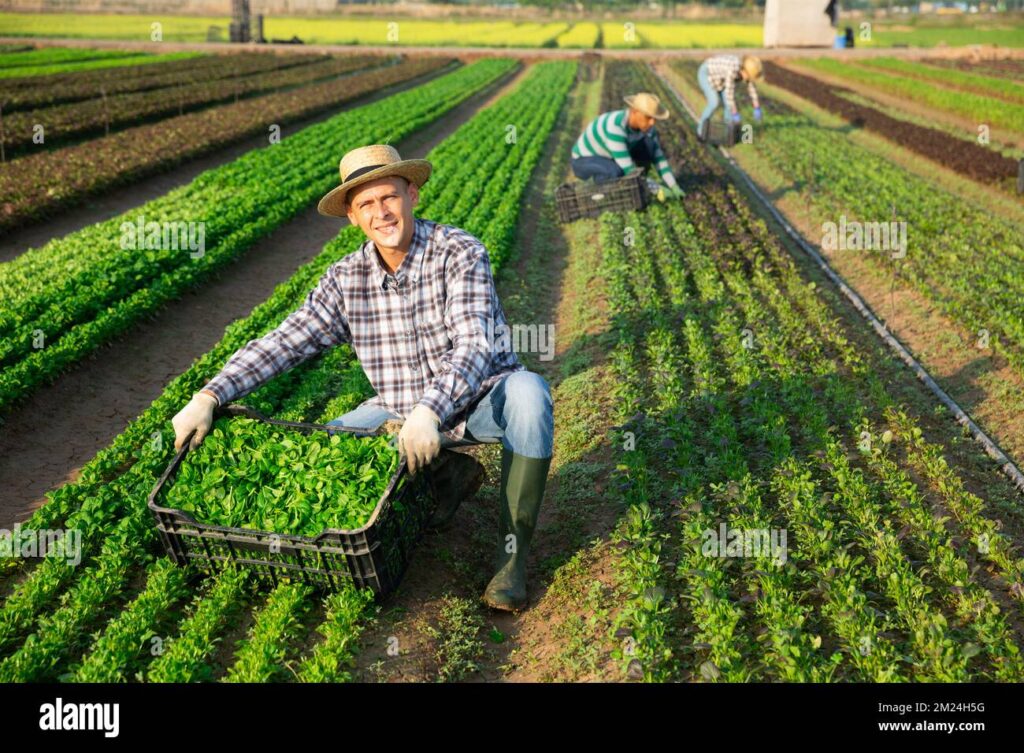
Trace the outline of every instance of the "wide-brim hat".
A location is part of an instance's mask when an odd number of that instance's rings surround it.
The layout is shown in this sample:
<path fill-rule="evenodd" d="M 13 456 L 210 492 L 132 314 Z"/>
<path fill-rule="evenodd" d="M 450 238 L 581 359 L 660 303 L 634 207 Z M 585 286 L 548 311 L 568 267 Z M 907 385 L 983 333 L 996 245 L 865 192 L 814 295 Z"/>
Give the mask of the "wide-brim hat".
<path fill-rule="evenodd" d="M 624 97 L 624 101 L 630 107 L 659 120 L 665 119 L 669 117 L 669 111 L 660 104 L 660 100 L 655 94 L 647 92 L 641 92 L 634 95 L 628 95 Z"/>
<path fill-rule="evenodd" d="M 761 59 L 755 56 L 745 56 L 742 61 L 742 67 L 748 74 L 753 81 L 764 81 L 763 65 Z"/>
<path fill-rule="evenodd" d="M 389 145 L 375 144 L 354 149 L 346 153 L 339 162 L 339 172 L 341 184 L 322 197 L 318 204 L 318 211 L 326 216 L 346 217 L 347 213 L 345 209 L 345 200 L 348 192 L 353 188 L 365 183 L 385 177 L 396 176 L 404 177 L 418 186 L 422 186 L 429 178 L 432 168 L 431 163 L 424 159 L 414 159 L 402 160 L 397 150 Z"/>

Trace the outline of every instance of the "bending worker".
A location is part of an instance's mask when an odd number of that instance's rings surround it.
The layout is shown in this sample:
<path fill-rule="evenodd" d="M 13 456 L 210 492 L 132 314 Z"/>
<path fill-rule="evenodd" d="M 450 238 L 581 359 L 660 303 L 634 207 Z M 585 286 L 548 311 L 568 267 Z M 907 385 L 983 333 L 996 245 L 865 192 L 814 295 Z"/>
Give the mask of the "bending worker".
<path fill-rule="evenodd" d="M 494 334 L 509 331 L 495 288 L 487 248 L 478 238 L 457 227 L 412 216 L 423 186 L 433 166 L 423 159 L 402 160 L 393 146 L 373 145 L 350 150 L 340 161 L 340 184 L 321 199 L 317 208 L 324 215 L 349 218 L 368 238 L 357 249 L 329 267 L 302 304 L 273 331 L 239 349 L 218 373 L 173 419 L 178 450 L 195 430 L 194 447 L 210 431 L 214 408 L 242 397 L 278 374 L 333 346 L 349 343 L 377 394 L 329 424 L 373 431 L 388 419 L 404 418 L 397 445 L 412 474 L 430 465 L 439 507 L 433 526 L 448 524 L 462 500 L 475 492 L 482 479 L 482 467 L 469 455 L 448 448 L 483 443 L 503 444 L 496 571 L 481 599 L 491 607 L 511 611 L 526 605 L 526 560 L 544 492 L 553 449 L 553 405 L 548 385 L 540 375 L 526 370 L 504 337 L 495 342 Z"/>
<path fill-rule="evenodd" d="M 679 197 L 683 195 L 663 150 L 655 126 L 655 121 L 667 118 L 669 113 L 655 94 L 642 92 L 623 98 L 628 107 L 603 113 L 590 123 L 574 144 L 571 163 L 574 174 L 581 180 L 592 178 L 597 182 L 612 180 L 654 164 L 670 195 Z M 651 189 L 656 193 L 661 186 L 649 178 Z"/>
<path fill-rule="evenodd" d="M 698 81 L 707 101 L 698 126 L 698 138 L 703 141 L 707 138 L 708 121 L 724 100 L 723 114 L 726 122 L 741 123 L 741 118 L 735 99 L 735 88 L 738 81 L 746 81 L 755 120 L 761 123 L 762 113 L 757 92 L 754 82 L 763 80 L 763 67 L 760 59 L 754 56 L 717 55 L 705 60 L 698 69 Z"/>

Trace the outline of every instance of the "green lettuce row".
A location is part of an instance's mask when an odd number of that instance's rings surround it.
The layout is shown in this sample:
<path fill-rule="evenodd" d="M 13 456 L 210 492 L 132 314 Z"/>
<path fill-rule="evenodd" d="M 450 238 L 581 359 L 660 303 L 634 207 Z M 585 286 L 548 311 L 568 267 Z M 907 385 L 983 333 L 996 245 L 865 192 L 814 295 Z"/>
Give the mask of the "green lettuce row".
<path fill-rule="evenodd" d="M 220 634 L 243 609 L 249 592 L 249 576 L 247 571 L 228 565 L 216 578 L 211 580 L 209 590 L 195 598 L 191 614 L 183 621 L 179 634 L 168 642 L 163 653 L 150 664 L 146 677 L 149 682 L 190 682 L 210 679 L 213 671 L 207 661 L 216 649 Z"/>
<path fill-rule="evenodd" d="M 946 608 L 967 624 L 966 631 L 971 643 L 964 646 L 965 655 L 973 652 L 988 659 L 993 667 L 991 680 L 1017 683 L 1024 675 L 1024 668 L 1019 649 L 999 605 L 988 591 L 972 579 L 968 560 L 972 547 L 970 543 L 958 547 L 942 518 L 936 516 L 914 480 L 888 454 L 892 433 L 887 436 L 865 419 L 857 436 L 869 437 L 871 449 L 867 459 L 868 469 L 873 474 L 874 484 L 885 493 L 878 496 L 886 516 L 909 528 L 908 535 L 923 552 L 939 588 L 938 594 Z"/>
<path fill-rule="evenodd" d="M 325 601 L 326 617 L 317 629 L 323 638 L 303 660 L 295 675 L 300 682 L 350 682 L 353 678 L 347 668 L 354 658 L 358 648 L 358 639 L 364 627 L 363 618 L 372 603 L 373 593 L 369 590 L 349 587 L 328 597 Z"/>
<path fill-rule="evenodd" d="M 931 590 L 903 552 L 880 505 L 876 488 L 865 482 L 861 469 L 839 464 L 830 454 L 830 465 L 823 465 L 821 473 L 831 475 L 830 483 L 835 485 L 834 503 L 839 507 L 841 519 L 860 521 L 844 532 L 846 540 L 858 543 L 864 551 L 871 551 L 875 570 L 869 590 L 884 594 L 893 602 L 885 617 L 894 629 L 903 629 L 908 640 L 899 650 L 913 657 L 915 679 L 963 681 L 969 677 L 966 665 L 967 655 L 950 649 L 954 644 L 967 644 L 964 633 L 948 627 L 940 608 L 928 595 Z M 785 388 L 776 390 L 774 405 L 765 406 L 758 416 L 763 422 L 754 430 L 762 435 L 772 427 L 785 438 L 787 424 L 795 423 L 802 428 L 813 427 L 817 434 L 808 437 L 810 446 L 834 453 L 848 452 L 842 443 L 830 434 L 827 415 L 815 421 L 807 420 L 815 411 L 813 404 L 818 390 L 812 378 L 800 374 L 800 363 L 806 364 L 814 375 L 830 380 L 838 378 L 838 372 L 816 338 L 807 338 L 805 319 L 795 310 L 789 296 L 783 295 L 776 282 L 760 271 L 753 276 L 756 291 L 771 305 L 773 322 L 758 321 L 755 327 L 770 344 L 777 331 L 783 333 L 789 343 L 773 352 L 765 348 L 778 379 L 785 379 Z M 765 244 L 751 244 L 736 236 L 725 248 L 746 248 L 753 257 L 751 264 L 755 271 L 769 268 L 759 256 Z M 745 289 L 746 281 L 733 267 L 727 267 L 729 285 L 738 290 Z M 859 402 L 849 391 L 844 391 L 843 400 Z M 790 412 L 791 418 L 776 409 L 780 404 Z M 835 413 L 846 416 L 849 409 L 845 406 Z M 856 413 L 863 413 L 871 408 L 863 404 Z M 799 296 L 806 297 L 811 293 L 804 287 Z M 726 203 L 720 199 L 713 206 L 724 207 Z M 754 321 L 748 312 L 744 322 Z M 738 300 L 752 300 L 748 294 Z"/>
<path fill-rule="evenodd" d="M 857 356 L 817 294 L 800 277 L 791 259 L 733 189 L 714 179 L 701 181 L 702 195 L 687 202 L 697 233 L 679 208 L 670 209 L 678 257 L 686 262 L 702 303 L 695 311 L 715 333 L 710 339 L 695 320 L 683 328 L 691 345 L 689 361 L 705 365 L 695 373 L 695 383 L 709 392 L 700 400 L 716 400 L 722 388 L 712 378 L 718 363 L 725 364 L 737 389 L 736 404 L 743 407 L 734 420 L 730 404 L 722 404 L 708 416 L 711 438 L 700 436 L 696 444 L 716 471 L 744 483 L 743 468 L 728 458 L 730 448 L 740 446 L 761 475 L 789 456 L 798 441 L 807 451 L 841 447 L 830 435 L 830 416 L 824 413 L 821 395 L 826 397 L 829 412 L 851 426 L 865 411 L 891 402 L 869 365 Z M 849 506 L 847 516 L 862 520 L 862 525 L 844 533 L 846 542 L 871 530 L 880 531 L 874 538 L 862 539 L 861 546 L 876 555 L 877 575 L 855 562 L 844 563 L 861 574 L 862 590 L 886 593 L 909 641 L 893 649 L 913 652 L 917 676 L 938 679 L 964 678 L 975 650 L 969 636 L 1003 636 L 991 655 L 995 677 L 1007 678 L 1017 671 L 1012 640 L 999 622 L 985 615 L 963 629 L 946 625 L 939 605 L 920 596 L 930 588 L 921 575 L 909 569 L 896 541 L 884 528 L 884 508 L 878 508 L 879 488 L 868 485 L 859 469 L 836 470 L 840 461 L 829 454 L 832 468 L 814 463 L 816 472 L 848 492 L 835 498 Z M 651 271 L 642 258 L 621 266 L 637 278 L 614 286 L 617 295 L 631 296 L 619 302 L 626 316 L 645 329 L 674 322 L 681 312 L 658 314 L 658 301 L 687 305 L 689 287 L 669 264 Z M 793 676 L 815 670 L 815 664 L 806 664 L 806 636 L 802 646 L 793 644 L 785 621 L 800 621 L 771 581 L 754 572 L 760 593 L 753 606 L 765 622 L 773 642 L 768 657 L 776 673 Z M 647 370 L 636 369 L 664 393 L 678 392 L 658 362 L 673 358 L 652 330 Z M 729 519 L 750 526 L 767 514 L 755 490 L 741 485 L 725 499 L 748 508 L 741 516 Z M 653 394 L 649 409 L 672 418 L 664 430 L 697 411 L 700 401 L 671 414 L 671 399 Z M 822 612 L 839 625 L 852 650 L 857 648 L 857 626 L 849 624 L 849 600 L 844 608 Z M 736 340 L 742 322 L 757 334 L 759 346 L 747 355 Z M 664 208 L 649 208 L 642 226 L 656 233 Z M 879 680 L 882 664 L 861 662 L 857 651 L 858 668 Z M 777 585 L 795 592 L 802 582 L 780 572 Z M 715 260 L 700 262 L 701 249 L 716 248 Z M 847 406 L 865 399 L 857 395 L 859 380 L 870 383 L 863 391 L 869 403 Z M 837 599 L 858 593 L 844 582 Z M 707 677 L 721 677 L 721 667 L 707 667 Z M 648 81 L 630 81 L 631 87 L 651 88 Z M 677 473 L 686 474 L 688 450 Z M 768 379 L 785 380 L 785 390 L 773 385 Z M 704 301 L 731 301 L 727 309 Z M 723 623 L 722 639 L 730 635 L 729 622 Z M 610 242 L 622 244 L 618 233 L 612 233 Z M 887 641 L 880 642 L 875 651 L 883 654 Z M 700 503 L 702 494 L 685 501 Z M 800 431 L 788 436 L 789 425 Z M 734 299 L 740 307 L 730 314 Z M 724 509 L 724 499 L 713 506 Z M 807 331 L 812 322 L 818 333 Z M 652 281 L 665 285 L 664 293 Z"/>
<path fill-rule="evenodd" d="M 973 332 L 990 330 L 992 348 L 1008 359 L 1017 369 L 1024 372 L 1024 322 L 1019 303 L 1024 283 L 1024 228 L 932 185 L 859 146 L 832 138 L 801 115 L 779 115 L 784 125 L 761 142 L 761 149 L 774 168 L 789 178 L 812 179 L 816 187 L 810 202 L 839 221 L 839 214 L 848 214 L 848 221 L 892 222 L 894 206 L 897 220 L 907 222 L 907 251 L 904 259 L 891 260 L 887 251 L 842 251 L 838 253 L 861 253 L 874 266 L 890 271 L 897 264 L 901 275 L 945 312 Z M 836 160 L 812 161 L 807 155 L 814 149 L 829 143 Z M 857 164 L 869 170 L 874 179 L 864 182 L 862 173 L 849 165 Z"/>
<path fill-rule="evenodd" d="M 142 122 L 169 117 L 231 101 L 333 78 L 361 69 L 378 66 L 387 62 L 382 56 L 352 55 L 327 59 L 239 78 L 206 80 L 181 84 L 173 88 L 108 95 L 105 101 L 101 97 L 14 113 L 5 120 L 5 132 L 12 151 L 16 153 L 34 153 L 39 147 L 33 144 L 33 129 L 38 124 L 45 128 L 47 149 L 64 143 L 103 134 Z"/>
<path fill-rule="evenodd" d="M 917 522 L 912 527 L 912 538 L 928 551 L 926 556 L 933 564 L 933 571 L 941 582 L 935 590 L 944 596 L 950 610 L 957 612 L 964 623 L 963 656 L 944 654 L 952 666 L 934 665 L 934 672 L 955 672 L 958 665 L 982 645 L 993 669 L 979 668 L 989 679 L 1004 680 L 1021 677 L 1019 652 L 1003 618 L 983 606 L 992 597 L 975 583 L 964 582 L 962 587 L 955 582 L 963 569 L 954 560 L 958 556 L 948 544 L 934 537 L 926 538 L 927 528 Z M 826 341 L 837 345 L 842 359 L 857 374 L 854 381 L 844 381 L 835 370 L 827 375 L 828 385 L 824 391 L 835 414 L 844 416 L 854 435 L 862 438 L 871 404 L 883 408 L 887 418 L 893 415 L 892 401 L 874 371 L 851 354 L 849 342 L 835 333 L 834 323 L 824 331 Z M 784 319 L 784 329 L 792 339 L 806 335 L 806 321 L 826 322 L 820 298 L 808 294 L 795 271 L 790 257 L 782 253 L 777 244 L 764 241 L 760 247 L 769 249 L 786 272 L 785 295 L 778 284 L 758 274 L 755 278 L 760 289 Z M 805 417 L 804 423 L 815 447 L 823 446 L 828 418 L 820 410 L 817 395 L 802 380 L 801 411 Z M 883 487 L 884 478 L 868 486 L 879 504 L 888 503 L 888 519 L 906 515 L 912 505 L 892 502 L 886 495 L 911 494 L 907 499 L 916 499 L 917 490 L 910 487 Z M 991 538 L 988 557 L 1010 583 L 1021 583 L 1020 569 L 1004 558 L 1006 537 L 998 535 Z M 985 511 L 985 504 L 976 498 L 975 515 L 969 515 L 964 527 L 972 536 L 996 530 L 994 523 L 978 514 Z M 877 448 L 885 444 L 874 443 L 875 450 L 868 454 L 867 467 L 876 469 L 877 474 L 908 480 L 902 471 L 878 459 Z M 937 642 L 921 645 L 928 657 L 940 653 Z M 855 395 L 853 385 L 866 382 L 866 400 Z M 791 301 L 805 303 L 804 310 L 796 311 Z M 762 224 L 755 226 L 767 239 L 768 233 Z M 942 633 L 928 625 L 927 632 L 933 636 Z M 817 344 L 817 340 L 811 339 L 805 350 Z M 789 390 L 786 396 L 799 394 Z"/>
<path fill-rule="evenodd" d="M 800 349 L 800 362 L 812 364 L 828 358 L 816 338 L 802 343 L 803 329 L 791 326 L 795 320 L 787 317 L 785 325 L 774 318 L 773 313 L 762 305 L 736 264 L 712 260 L 703 249 L 721 247 L 697 243 L 686 246 L 683 255 L 705 300 L 715 301 L 712 312 L 714 339 L 722 343 L 730 381 L 740 393 L 739 404 L 747 406 L 736 426 L 738 443 L 747 449 L 747 458 L 760 460 L 741 478 L 738 489 L 729 489 L 719 496 L 721 507 L 742 513 L 730 515 L 727 524 L 735 528 L 771 528 L 774 523 L 771 512 L 764 506 L 759 486 L 769 472 L 797 451 L 786 429 L 790 419 L 777 411 L 778 388 L 772 381 L 777 375 L 804 385 L 806 378 L 787 373 L 795 346 Z M 775 562 L 757 562 L 757 569 L 747 576 L 762 593 L 755 606 L 767 626 L 772 649 L 765 651 L 766 668 L 781 680 L 826 682 L 842 662 L 843 654 L 835 651 L 827 657 L 820 651 L 820 638 L 802 626 L 813 626 L 816 618 L 812 610 L 799 606 L 800 593 L 814 588 L 826 571 L 800 567 L 779 567 Z M 760 339 L 757 349 L 744 348 L 740 334 L 744 325 L 754 328 Z M 673 223 L 685 238 L 695 235 L 688 223 L 674 217 Z M 789 556 L 791 562 L 802 563 L 806 554 L 801 546 Z M 810 423 L 803 405 L 797 422 L 803 427 Z M 756 258 L 751 262 L 756 269 L 766 268 L 764 262 Z M 707 217 L 704 221 L 722 223 L 721 219 Z M 772 287 L 778 287 L 777 280 L 766 278 Z M 781 295 L 778 300 L 783 306 L 789 301 Z M 751 483 L 751 469 L 758 484 Z"/>
<path fill-rule="evenodd" d="M 138 661 L 141 655 L 153 649 L 147 641 L 155 636 L 154 627 L 174 605 L 184 598 L 188 591 L 186 582 L 189 570 L 176 565 L 169 558 L 163 557 L 148 571 L 144 590 L 119 614 L 107 626 L 69 678 L 73 682 L 121 682 L 132 679 L 128 673 L 131 666 Z"/>
<path fill-rule="evenodd" d="M 282 678 L 282 665 L 292 650 L 292 645 L 303 633 L 302 619 L 311 606 L 309 599 L 312 592 L 307 585 L 284 582 L 274 590 L 260 610 L 248 635 L 235 655 L 235 662 L 223 679 L 227 682 L 267 682 Z"/>
<path fill-rule="evenodd" d="M 44 608 L 80 571 L 64 559 L 47 557 L 43 559 L 17 584 L 0 605 L 0 651 L 11 644 L 31 626 Z M 123 480 L 118 478 L 109 485 L 103 500 L 97 500 L 76 512 L 75 516 L 70 516 L 66 528 L 80 531 L 82 563 L 86 563 L 106 546 L 106 541 L 116 542 L 125 539 L 129 531 L 141 521 L 139 512 L 146 509 L 144 505 L 135 506 L 136 516 L 120 517 L 118 508 L 110 503 L 111 499 L 123 498 L 129 491 Z"/>
<path fill-rule="evenodd" d="M 981 498 L 965 489 L 963 481 L 942 455 L 943 447 L 924 440 L 922 431 L 905 411 L 892 407 L 887 409 L 886 416 L 895 435 L 907 444 L 908 463 L 938 490 L 943 502 L 975 543 L 979 545 L 977 555 L 992 565 L 996 573 L 1009 585 L 1008 592 L 1018 603 L 1018 610 L 1024 603 L 1024 559 L 1015 559 L 1017 552 L 1013 538 L 1001 531 L 1002 523 L 987 516 L 987 506 Z M 979 546 L 983 540 L 986 546 Z"/>
<path fill-rule="evenodd" d="M 142 66 L 183 60 L 204 55 L 200 52 L 180 52 L 156 54 L 145 54 L 126 50 L 129 54 L 114 57 L 105 56 L 101 59 L 82 60 L 22 67 L 0 70 L 0 79 L 18 79 L 25 76 L 36 78 L 74 72 Z"/>
<path fill-rule="evenodd" d="M 131 567 L 152 557 L 148 551 L 157 541 L 157 533 L 150 512 L 141 504 L 129 515 L 121 519 L 113 531 L 107 535 L 97 555 L 76 567 L 62 559 L 48 558 L 43 560 L 27 580 L 20 584 L 0 608 L 0 649 L 6 648 L 34 626 L 38 630 L 14 654 L 0 662 L 0 676 L 17 676 L 21 679 L 30 679 L 55 652 L 71 649 L 75 629 L 80 631 L 96 616 L 109 598 L 117 594 L 126 581 Z M 71 578 L 73 570 L 74 579 L 61 601 L 62 606 L 52 614 L 47 614 L 44 607 Z M 57 642 L 49 639 L 53 633 L 61 637 Z M 95 549 L 95 537 L 91 543 Z"/>
<path fill-rule="evenodd" d="M 0 81 L 0 97 L 4 98 L 6 110 L 15 111 L 101 96 L 101 87 L 109 95 L 131 91 L 140 91 L 174 86 L 199 80 L 213 80 L 253 74 L 316 62 L 327 56 L 287 55 L 268 55 L 261 53 L 241 53 L 228 55 L 207 55 L 176 61 L 166 61 L 156 65 L 148 65 L 129 70 L 99 70 L 50 75 L 42 79 L 28 76 Z"/>
<path fill-rule="evenodd" d="M 29 636 L 16 652 L 0 662 L 0 682 L 25 682 L 53 676 L 59 668 L 61 661 L 82 642 L 88 625 L 102 613 L 103 606 L 121 592 L 129 579 L 130 570 L 137 560 L 138 543 L 130 544 L 119 543 L 119 549 L 107 556 L 101 555 L 85 577 L 80 578 L 62 600 L 62 605 L 55 611 L 40 618 L 35 632 Z"/>
<path fill-rule="evenodd" d="M 78 62 L 86 60 L 97 60 L 136 56 L 138 52 L 127 50 L 114 50 L 67 48 L 43 48 L 17 52 L 0 54 L 0 69 L 13 69 L 26 66 L 51 65 L 69 62 Z"/>
<path fill-rule="evenodd" d="M 858 65 L 881 69 L 914 78 L 923 78 L 945 86 L 951 86 L 1003 99 L 1013 99 L 1024 102 L 1024 84 L 1019 83 L 1002 77 L 985 75 L 963 71 L 952 67 L 939 67 L 921 62 L 879 57 L 859 60 Z"/>
<path fill-rule="evenodd" d="M 842 61 L 823 58 L 800 60 L 794 63 L 796 67 L 833 76 L 843 80 L 856 82 L 913 101 L 966 118 L 971 122 L 985 123 L 1024 134 L 1024 105 L 1009 102 L 973 92 L 952 90 L 926 82 L 879 71 Z"/>
<path fill-rule="evenodd" d="M 326 110 L 333 109 L 368 93 L 457 65 L 443 58 L 420 58 L 373 69 L 342 78 L 249 99 L 126 129 L 106 137 L 52 151 L 37 153 L 8 163 L 0 176 L 0 231 L 51 215 L 84 199 L 117 185 L 124 185 L 247 137 L 267 134 L 266 112 L 274 112 L 276 123 L 283 127 Z"/>

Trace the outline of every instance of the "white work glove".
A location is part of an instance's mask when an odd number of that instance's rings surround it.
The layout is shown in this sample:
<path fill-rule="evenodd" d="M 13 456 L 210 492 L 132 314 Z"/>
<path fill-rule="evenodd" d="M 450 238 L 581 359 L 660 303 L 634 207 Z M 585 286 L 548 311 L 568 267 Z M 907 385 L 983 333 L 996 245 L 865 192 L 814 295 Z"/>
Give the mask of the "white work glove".
<path fill-rule="evenodd" d="M 423 405 L 417 405 L 406 419 L 398 436 L 399 453 L 405 457 L 410 473 L 415 474 L 419 468 L 425 467 L 440 453 L 440 435 L 438 429 L 440 421 L 431 409 Z"/>
<path fill-rule="evenodd" d="M 195 434 L 190 445 L 190 449 L 195 449 L 201 442 L 212 426 L 214 409 L 219 405 L 216 398 L 206 393 L 200 392 L 195 394 L 189 403 L 177 414 L 172 418 L 172 424 L 175 431 L 175 450 L 179 452 L 189 435 L 195 429 Z"/>

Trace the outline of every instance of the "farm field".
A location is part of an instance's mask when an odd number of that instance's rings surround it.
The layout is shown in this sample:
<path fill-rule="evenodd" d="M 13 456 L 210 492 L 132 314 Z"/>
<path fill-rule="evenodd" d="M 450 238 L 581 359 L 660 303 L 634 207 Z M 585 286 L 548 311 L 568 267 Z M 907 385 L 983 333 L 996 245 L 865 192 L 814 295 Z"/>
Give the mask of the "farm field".
<path fill-rule="evenodd" d="M 264 37 L 288 40 L 296 36 L 308 44 L 452 46 L 659 48 L 759 47 L 764 37 L 760 23 L 716 21 L 645 20 L 561 21 L 540 22 L 463 19 L 436 20 L 385 15 L 379 18 L 335 16 L 306 17 L 269 15 L 264 22 Z M 229 16 L 198 16 L 119 14 L 115 15 L 63 13 L 59 15 L 2 12 L 0 16 L 0 36 L 149 40 L 157 23 L 161 40 L 180 42 L 228 41 Z M 872 24 L 869 38 L 861 38 L 860 45 L 869 47 L 897 46 L 936 47 L 987 44 L 1003 47 L 1024 47 L 1024 26 L 1017 17 L 971 23 L 967 28 L 882 21 Z"/>
<path fill-rule="evenodd" d="M 512 683 L 660 684 L 801 687 L 820 701 L 895 684 L 952 689 L 968 701 L 1024 683 L 1024 196 L 1023 62 L 1008 49 L 969 57 L 895 50 L 857 60 L 763 50 L 762 118 L 753 119 L 745 84 L 736 85 L 740 142 L 721 150 L 697 139 L 694 116 L 705 107 L 696 58 L 656 55 L 658 48 L 758 46 L 761 25 L 737 22 L 431 20 L 280 16 L 268 19 L 265 33 L 348 46 L 312 54 L 292 50 L 147 54 L 83 47 L 0 46 L 0 688 L 50 693 L 129 685 L 140 694 L 181 682 L 267 694 L 281 685 L 424 683 Z M 323 296 L 367 237 L 356 224 L 317 213 L 317 200 L 338 185 L 341 155 L 377 143 L 431 161 L 414 216 L 461 228 L 481 240 L 507 322 L 549 337 L 515 342 L 520 362 L 547 382 L 554 407 L 553 453 L 529 558 L 526 606 L 503 612 L 480 601 L 493 573 L 494 533 L 505 530 L 503 444 L 486 440 L 464 450 L 483 467 L 483 481 L 447 524 L 390 547 L 391 520 L 424 522 L 421 494 L 430 494 L 387 436 L 296 434 L 297 424 L 327 424 L 374 397 L 373 368 L 347 343 L 334 346 L 333 310 Z M 659 199 L 645 187 L 646 204 L 562 222 L 557 200 L 575 178 L 569 152 L 586 125 L 637 92 L 652 92 L 669 112 L 656 131 L 683 195 Z M 177 466 L 173 420 L 237 353 L 277 331 L 276 375 L 231 402 L 283 424 L 219 415 L 207 438 Z M 166 41 L 202 41 L 228 18 L 56 14 L 45 28 L 33 14 L 0 13 L 0 35 L 136 39 L 159 17 Z M 1014 23 L 888 24 L 876 25 L 874 44 L 938 45 L 963 33 L 1020 45 Z M 188 563 L 150 504 L 226 535 L 192 544 Z M 47 556 L 13 549 L 12 530 L 68 534 Z M 447 332 L 450 309 L 442 321 L 403 325 L 383 347 Z M 355 584 L 383 582 L 400 556 L 400 585 L 383 597 Z M 338 529 L 349 547 L 366 525 L 365 551 L 325 553 Z M 506 49 L 467 54 L 464 46 L 561 48 L 566 58 Z M 257 561 L 300 563 L 317 577 L 281 570 L 262 578 Z M 380 314 L 348 309 L 346 329 Z M 465 290 L 455 267 L 437 285 Z M 592 50 L 651 49 L 639 57 Z M 454 49 L 416 53 L 411 44 Z"/>
<path fill-rule="evenodd" d="M 235 99 L 245 84 L 230 77 L 218 83 L 221 101 L 185 114 L 180 104 L 152 123 L 140 124 L 128 117 L 122 130 L 100 136 L 53 149 L 34 144 L 27 153 L 9 163 L 0 178 L 0 194 L 4 201 L 0 226 L 13 229 L 53 215 L 103 191 L 167 169 L 250 136 L 267 132 L 266 112 L 274 111 L 277 127 L 286 126 L 363 95 L 438 72 L 451 62 L 442 58 L 415 60 L 378 60 L 368 57 L 359 60 L 339 61 L 336 65 L 352 74 L 311 81 L 276 92 Z M 156 103 L 168 90 L 160 87 L 151 93 Z M 45 121 L 48 108 L 39 113 Z"/>
<path fill-rule="evenodd" d="M 271 17 L 265 20 L 264 33 L 267 38 L 289 39 L 295 36 L 313 44 L 380 45 L 554 47 L 593 47 L 603 38 L 602 46 L 684 47 L 751 46 L 761 43 L 761 27 L 755 24 L 637 23 L 628 21 L 595 23 L 483 21 L 461 20 L 441 21 L 396 17 L 390 18 L 329 18 Z M 200 42 L 226 38 L 229 18 L 223 17 L 147 16 L 131 15 L 105 16 L 62 14 L 56 22 L 30 14 L 0 13 L 0 35 L 32 37 L 36 36 L 120 39 L 148 39 L 152 23 L 161 23 L 162 38 L 168 41 Z"/>
<path fill-rule="evenodd" d="M 1019 457 L 1022 452 L 1019 416 L 1021 373 L 1018 337 L 1010 333 L 1021 316 L 1019 285 L 1012 282 L 1024 226 L 1024 218 L 1014 185 L 1018 163 L 991 148 L 935 129 L 913 125 L 845 99 L 818 80 L 794 73 L 796 66 L 768 63 L 769 91 L 782 87 L 770 105 L 775 115 L 754 149 L 738 152 L 738 160 L 770 193 L 788 185 L 781 202 L 791 220 L 819 244 L 827 222 L 895 219 L 907 223 L 906 255 L 825 249 L 837 268 L 852 281 L 900 338 L 906 338 L 943 383 Z M 690 65 L 674 63 L 675 81 L 685 88 Z M 834 139 L 834 134 L 848 131 L 853 120 L 861 127 L 846 139 Z M 925 158 L 893 161 L 894 155 L 910 151 Z M 827 145 L 834 159 L 816 158 Z M 856 178 L 866 173 L 874 177 L 869 182 Z"/>

